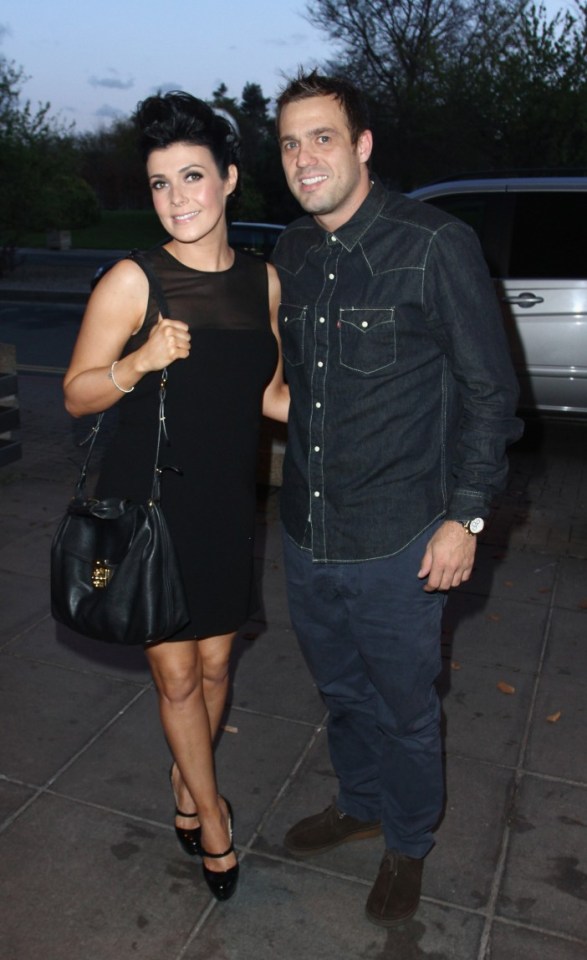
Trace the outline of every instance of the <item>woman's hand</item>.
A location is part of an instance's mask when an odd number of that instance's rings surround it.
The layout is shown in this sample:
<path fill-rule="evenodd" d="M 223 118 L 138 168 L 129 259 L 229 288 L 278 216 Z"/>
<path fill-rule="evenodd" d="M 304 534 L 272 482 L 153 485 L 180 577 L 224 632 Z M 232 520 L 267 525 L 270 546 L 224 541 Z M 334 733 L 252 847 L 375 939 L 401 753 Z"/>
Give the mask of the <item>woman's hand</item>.
<path fill-rule="evenodd" d="M 189 356 L 191 344 L 191 337 L 188 325 L 181 321 L 177 321 L 159 316 L 158 322 L 152 327 L 146 342 L 137 353 L 142 355 L 136 359 L 142 365 L 146 363 L 145 372 L 152 370 L 160 370 L 179 359 L 185 359 Z"/>

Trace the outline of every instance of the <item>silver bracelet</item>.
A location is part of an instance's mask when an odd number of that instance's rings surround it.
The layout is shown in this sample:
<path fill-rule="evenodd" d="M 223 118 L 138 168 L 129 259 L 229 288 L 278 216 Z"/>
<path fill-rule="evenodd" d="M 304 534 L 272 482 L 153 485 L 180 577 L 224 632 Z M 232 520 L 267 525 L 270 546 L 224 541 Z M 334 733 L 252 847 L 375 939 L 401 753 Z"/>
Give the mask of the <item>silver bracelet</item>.
<path fill-rule="evenodd" d="M 112 363 L 112 364 L 109 372 L 107 376 L 112 382 L 115 387 L 121 392 L 126 394 L 131 392 L 135 389 L 134 386 L 127 388 L 122 387 L 116 380 L 114 374 L 114 369 L 119 361 L 117 360 Z"/>

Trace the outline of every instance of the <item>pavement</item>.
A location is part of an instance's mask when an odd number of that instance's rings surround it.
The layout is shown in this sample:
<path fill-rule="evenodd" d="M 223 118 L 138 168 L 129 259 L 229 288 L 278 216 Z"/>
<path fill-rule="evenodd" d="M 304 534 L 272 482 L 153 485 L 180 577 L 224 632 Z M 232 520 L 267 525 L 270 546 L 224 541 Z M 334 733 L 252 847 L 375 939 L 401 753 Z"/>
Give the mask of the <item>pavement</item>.
<path fill-rule="evenodd" d="M 256 553 L 263 594 L 263 611 L 242 629 L 235 647 L 231 701 L 216 754 L 219 784 L 234 806 L 242 878 L 235 898 L 225 905 L 212 901 L 197 864 L 182 853 L 173 834 L 173 807 L 167 776 L 170 759 L 158 722 L 156 699 L 141 650 L 117 648 L 82 638 L 53 623 L 49 610 L 49 551 L 52 534 L 70 495 L 80 454 L 75 445 L 85 427 L 64 414 L 58 376 L 19 374 L 23 457 L 0 469 L 0 801 L 0 956 L 5 960 L 364 960 L 584 960 L 587 954 L 587 760 L 585 733 L 587 705 L 587 425 L 552 421 L 529 425 L 526 438 L 512 449 L 510 482 L 481 541 L 473 579 L 450 596 L 442 639 L 447 801 L 435 847 L 426 861 L 421 908 L 412 920 L 389 932 L 366 920 L 363 907 L 382 855 L 381 839 L 356 842 L 299 863 L 282 846 L 284 831 L 299 818 L 327 807 L 337 788 L 327 755 L 325 710 L 301 658 L 288 618 L 280 543 L 277 487 L 259 488 Z"/>

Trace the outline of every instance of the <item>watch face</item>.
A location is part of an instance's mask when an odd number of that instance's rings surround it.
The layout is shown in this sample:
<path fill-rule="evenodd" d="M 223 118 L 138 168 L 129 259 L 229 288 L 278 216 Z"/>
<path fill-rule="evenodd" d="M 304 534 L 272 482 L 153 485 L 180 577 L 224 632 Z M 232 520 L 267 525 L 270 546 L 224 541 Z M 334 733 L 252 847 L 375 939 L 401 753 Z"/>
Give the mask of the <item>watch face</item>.
<path fill-rule="evenodd" d="M 472 534 L 477 534 L 481 532 L 484 528 L 485 524 L 483 518 L 475 518 L 467 523 L 468 528 Z"/>

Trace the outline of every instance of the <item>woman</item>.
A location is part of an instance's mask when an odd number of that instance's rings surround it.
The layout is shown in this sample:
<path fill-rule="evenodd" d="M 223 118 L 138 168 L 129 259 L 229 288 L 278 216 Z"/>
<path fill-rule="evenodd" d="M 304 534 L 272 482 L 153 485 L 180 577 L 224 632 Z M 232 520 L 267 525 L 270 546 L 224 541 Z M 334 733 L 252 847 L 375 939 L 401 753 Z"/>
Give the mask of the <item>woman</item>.
<path fill-rule="evenodd" d="M 91 414 L 119 404 L 119 427 L 103 461 L 96 496 L 120 496 L 143 502 L 149 497 L 157 422 L 159 370 L 169 368 L 165 419 L 171 444 L 168 461 L 180 469 L 163 473 L 161 503 L 176 546 L 192 617 L 177 637 L 144 647 L 159 696 L 161 722 L 174 759 L 170 774 L 176 805 L 175 831 L 183 848 L 192 855 L 201 854 L 205 879 L 216 899 L 227 900 L 237 887 L 238 864 L 232 841 L 232 812 L 229 804 L 217 791 L 212 747 L 226 701 L 230 650 L 237 630 L 253 610 L 252 563 L 257 438 L 261 413 L 285 421 L 289 394 L 283 382 L 276 323 L 280 287 L 273 267 L 231 250 L 227 240 L 226 205 L 238 182 L 238 141 L 231 124 L 193 96 L 179 92 L 149 98 L 137 106 L 136 119 L 154 206 L 170 240 L 145 254 L 164 289 L 172 319 L 159 315 L 144 271 L 132 260 L 122 260 L 103 276 L 91 296 L 64 383 L 66 409 L 74 416 Z"/>

